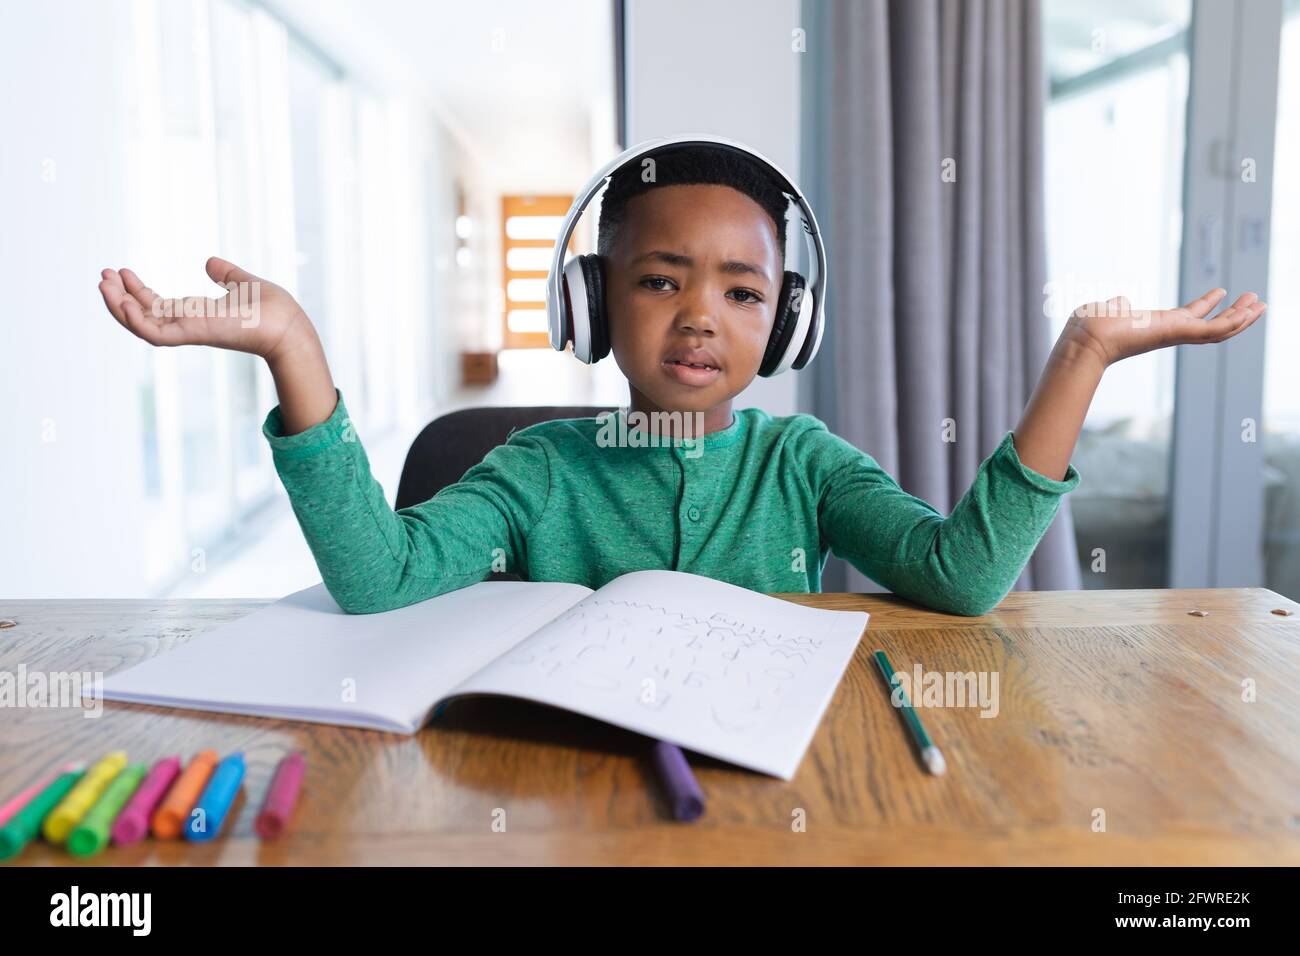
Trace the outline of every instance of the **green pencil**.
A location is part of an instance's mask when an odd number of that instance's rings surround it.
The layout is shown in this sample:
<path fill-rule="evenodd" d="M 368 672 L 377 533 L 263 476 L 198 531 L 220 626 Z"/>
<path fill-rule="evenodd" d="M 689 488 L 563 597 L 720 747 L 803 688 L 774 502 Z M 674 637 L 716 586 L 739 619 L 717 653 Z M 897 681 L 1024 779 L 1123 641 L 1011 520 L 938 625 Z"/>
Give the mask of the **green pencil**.
<path fill-rule="evenodd" d="M 918 748 L 923 762 L 931 774 L 938 776 L 945 774 L 946 764 L 941 751 L 934 745 L 909 700 L 905 689 L 896 682 L 895 672 L 884 651 L 879 649 L 873 654 L 878 667 L 891 691 L 891 704 L 893 691 L 896 686 L 902 701 L 900 708 L 912 737 Z"/>

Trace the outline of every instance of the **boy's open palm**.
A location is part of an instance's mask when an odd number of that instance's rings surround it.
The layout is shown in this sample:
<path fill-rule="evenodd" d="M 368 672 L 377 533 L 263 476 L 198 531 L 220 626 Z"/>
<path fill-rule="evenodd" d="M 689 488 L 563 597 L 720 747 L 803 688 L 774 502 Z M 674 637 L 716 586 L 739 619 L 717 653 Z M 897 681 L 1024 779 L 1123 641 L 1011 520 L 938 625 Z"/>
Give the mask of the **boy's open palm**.
<path fill-rule="evenodd" d="M 99 288 L 108 309 L 121 325 L 143 340 L 157 346 L 205 345 L 251 353 L 270 359 L 275 352 L 310 329 L 310 321 L 293 297 L 280 286 L 258 277 L 219 257 L 210 257 L 205 267 L 209 277 L 229 290 L 223 298 L 191 297 L 166 300 L 145 285 L 131 269 L 103 270 Z"/>
<path fill-rule="evenodd" d="M 1126 297 L 1118 296 L 1106 301 L 1079 306 L 1070 317 L 1062 334 L 1062 339 L 1074 341 L 1096 355 L 1104 367 L 1131 356 L 1174 345 L 1216 343 L 1235 336 L 1250 326 L 1268 307 L 1252 292 L 1244 293 L 1234 304 L 1211 318 L 1206 318 L 1227 292 L 1214 288 L 1183 307 L 1165 310 L 1133 310 Z"/>

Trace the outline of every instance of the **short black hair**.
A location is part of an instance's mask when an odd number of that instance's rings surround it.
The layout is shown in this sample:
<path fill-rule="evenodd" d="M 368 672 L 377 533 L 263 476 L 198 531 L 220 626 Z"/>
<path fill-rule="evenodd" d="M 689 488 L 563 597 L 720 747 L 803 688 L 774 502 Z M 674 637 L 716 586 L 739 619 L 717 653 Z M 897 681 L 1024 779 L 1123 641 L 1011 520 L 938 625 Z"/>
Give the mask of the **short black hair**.
<path fill-rule="evenodd" d="M 602 257 L 608 256 L 626 220 L 626 206 L 631 199 L 657 188 L 670 185 L 704 184 L 729 186 L 751 198 L 768 213 L 774 222 L 779 252 L 783 261 L 786 238 L 786 213 L 789 203 L 783 186 L 765 164 L 749 156 L 728 148 L 712 144 L 664 145 L 624 167 L 612 176 L 603 196 L 599 216 L 597 252 Z M 653 178 L 648 182 L 643 175 L 646 158 L 654 159 Z"/>

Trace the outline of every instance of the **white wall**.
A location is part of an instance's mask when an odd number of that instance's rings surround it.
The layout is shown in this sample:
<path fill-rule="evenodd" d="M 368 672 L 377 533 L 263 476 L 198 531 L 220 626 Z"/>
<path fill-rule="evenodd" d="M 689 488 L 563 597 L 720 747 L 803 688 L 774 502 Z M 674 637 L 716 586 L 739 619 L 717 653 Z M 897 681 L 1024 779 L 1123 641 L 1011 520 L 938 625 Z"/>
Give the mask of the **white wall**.
<path fill-rule="evenodd" d="M 769 158 L 799 182 L 800 55 L 792 50 L 792 31 L 799 26 L 800 0 L 747 0 L 742 6 L 731 0 L 627 0 L 625 49 L 628 146 L 649 138 L 689 133 L 708 133 L 744 142 Z M 736 399 L 737 407 L 759 407 L 776 416 L 797 412 L 796 379 L 803 372 L 788 372 L 771 379 L 758 378 Z"/>
<path fill-rule="evenodd" d="M 118 53 L 131 48 L 127 3 L 106 1 L 80 8 L 81 29 L 67 30 L 67 15 L 54 5 L 12 5 L 0 35 L 0 127 L 10 132 L 0 153 L 0 282 L 7 304 L 0 316 L 0 361 L 3 365 L 0 441 L 0 598 L 91 593 L 131 593 L 146 554 L 138 529 L 143 523 L 140 409 L 136 389 L 118 387 L 121 382 L 135 383 L 151 355 L 109 317 L 96 288 L 101 267 L 117 267 L 127 246 L 129 211 L 124 207 L 125 149 L 118 131 L 131 125 L 120 86 L 126 74 Z"/>

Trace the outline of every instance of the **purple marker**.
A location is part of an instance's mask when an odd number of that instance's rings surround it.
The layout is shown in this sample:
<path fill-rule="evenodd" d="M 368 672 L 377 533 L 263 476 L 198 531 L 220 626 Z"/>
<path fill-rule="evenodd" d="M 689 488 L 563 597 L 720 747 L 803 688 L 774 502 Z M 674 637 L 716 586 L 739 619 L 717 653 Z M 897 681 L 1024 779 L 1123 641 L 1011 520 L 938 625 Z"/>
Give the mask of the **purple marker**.
<path fill-rule="evenodd" d="M 141 785 L 135 792 L 115 820 L 111 832 L 113 843 L 120 846 L 135 843 L 148 833 L 150 818 L 180 772 L 181 764 L 179 755 L 159 760 L 153 767 Z"/>
<path fill-rule="evenodd" d="M 680 821 L 693 821 L 703 814 L 705 807 L 704 795 L 697 782 L 681 749 L 665 741 L 655 741 L 652 754 L 653 762 L 669 798 L 674 818 Z"/>

